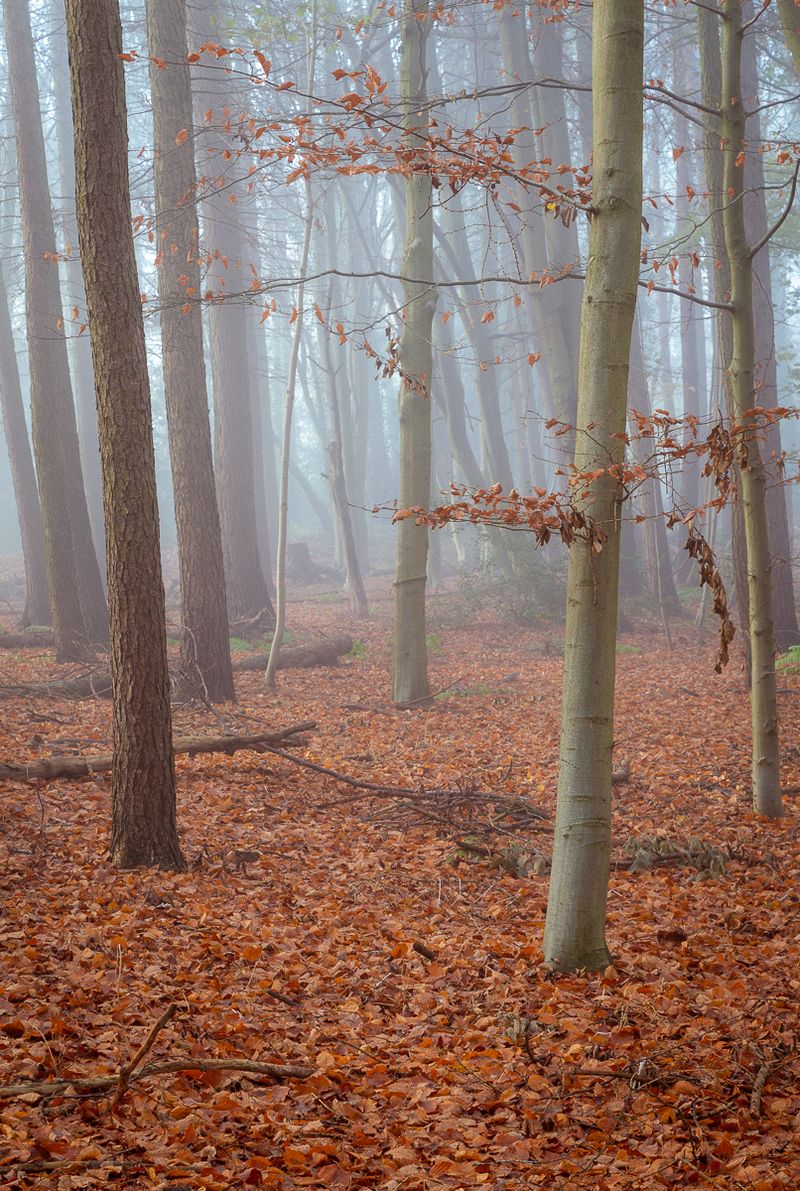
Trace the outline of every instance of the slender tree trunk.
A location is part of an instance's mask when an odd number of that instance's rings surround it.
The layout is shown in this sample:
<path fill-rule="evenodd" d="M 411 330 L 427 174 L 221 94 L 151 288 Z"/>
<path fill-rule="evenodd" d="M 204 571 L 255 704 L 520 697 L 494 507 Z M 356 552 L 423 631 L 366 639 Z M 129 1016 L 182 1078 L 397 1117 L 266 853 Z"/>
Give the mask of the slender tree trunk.
<path fill-rule="evenodd" d="M 721 123 L 719 118 L 707 113 L 704 117 L 704 156 L 706 184 L 709 195 L 709 238 L 713 256 L 714 296 L 718 302 L 728 302 L 731 290 L 731 272 L 726 248 L 723 212 L 725 206 Z M 751 655 L 749 629 L 749 599 L 743 511 L 738 482 L 731 508 L 731 528 L 734 584 L 741 640 L 744 648 L 746 679 L 749 686 L 751 679 Z M 703 102 L 707 108 L 720 108 L 722 101 L 722 67 L 720 45 L 719 18 L 705 7 L 698 7 L 697 15 Z M 730 371 L 733 352 L 733 335 L 731 318 L 722 317 L 715 319 L 715 330 L 726 412 L 729 422 L 735 421 L 735 414 Z"/>
<path fill-rule="evenodd" d="M 113 696 L 112 859 L 122 869 L 151 864 L 175 870 L 185 867 L 177 836 L 175 782 L 171 732 L 170 696 L 150 398 L 143 322 L 130 215 L 127 121 L 118 0 L 67 0 L 67 24 L 74 114 L 78 227 L 92 341 L 101 452 L 108 565 Z"/>
<path fill-rule="evenodd" d="M 304 180 L 305 201 L 306 205 L 296 301 L 297 316 L 294 324 L 285 397 L 279 481 L 278 529 L 276 557 L 276 622 L 265 677 L 265 685 L 273 689 L 286 624 L 289 480 L 296 384 L 304 318 L 305 279 L 308 267 L 314 219 L 314 198 L 310 176 L 306 173 Z M 317 0 L 312 0 L 311 23 L 308 48 L 307 90 L 306 113 L 310 114 L 316 67 L 317 39 Z"/>
<path fill-rule="evenodd" d="M 19 521 L 26 580 L 26 600 L 21 619 L 22 627 L 50 623 L 50 613 L 41 512 L 32 455 L 25 418 L 23 400 L 3 269 L 0 266 L 0 404 Z"/>
<path fill-rule="evenodd" d="M 4 15 L 17 148 L 26 279 L 26 307 L 31 389 L 32 434 L 40 496 L 48 583 L 57 656 L 64 659 L 84 657 L 90 644 L 108 641 L 106 604 L 86 506 L 61 306 L 53 219 L 50 204 L 36 70 L 27 0 L 4 0 Z"/>
<path fill-rule="evenodd" d="M 584 510 L 608 531 L 608 539 L 599 555 L 587 544 L 574 544 L 569 555 L 565 659 L 559 780 L 552 869 L 544 941 L 545 961 L 560 971 L 603 968 L 609 961 L 605 925 L 611 837 L 611 790 L 616 630 L 620 536 L 620 482 L 606 472 L 589 486 Z M 593 16 L 594 206 L 581 323 L 575 464 L 580 473 L 622 462 L 626 417 L 628 364 L 637 291 L 641 237 L 643 104 L 642 96 L 644 0 L 595 0 Z M 593 425 L 591 436 L 582 429 Z"/>
<path fill-rule="evenodd" d="M 183 669 L 190 683 L 197 683 L 213 703 L 235 698 L 231 666 L 222 544 L 213 467 L 203 347 L 202 315 L 200 304 L 199 232 L 196 205 L 194 156 L 191 138 L 182 135 L 192 127 L 192 94 L 187 53 L 185 0 L 147 0 L 148 47 L 151 59 L 166 61 L 166 69 L 153 62 L 150 71 L 153 106 L 156 206 L 162 355 L 181 585 L 181 652 Z"/>
<path fill-rule="evenodd" d="M 404 510 L 414 506 L 430 506 L 432 445 L 431 432 L 432 327 L 437 295 L 429 286 L 403 283 L 405 320 L 400 345 L 401 376 L 399 402 L 400 440 L 400 507 Z M 397 704 L 423 706 L 431 697 L 427 668 L 426 605 L 428 531 L 412 514 L 399 521 L 397 531 L 392 699 Z M 430 26 L 427 0 L 404 0 L 402 35 L 401 90 L 406 141 L 412 152 L 420 153 L 427 133 L 427 43 Z M 405 182 L 406 241 L 402 272 L 406 277 L 433 278 L 433 234 L 431 175 L 412 160 Z"/>
<path fill-rule="evenodd" d="M 681 608 L 673 573 L 664 519 L 660 479 L 656 476 L 643 481 L 641 489 L 640 506 L 645 519 L 642 528 L 645 547 L 645 566 L 647 583 L 650 597 L 658 605 L 663 617 L 679 615 Z M 638 320 L 634 320 L 631 350 L 629 387 L 633 409 L 647 417 L 652 413 L 641 339 L 641 332 Z M 649 444 L 653 439 L 636 439 L 638 425 L 631 416 L 630 433 L 633 438 L 633 454 L 637 462 L 644 467 L 648 466 Z"/>
<path fill-rule="evenodd" d="M 753 263 L 746 233 L 744 201 L 744 157 L 746 149 L 746 117 L 741 87 L 742 25 L 742 0 L 733 0 L 726 9 L 722 35 L 722 130 L 724 141 L 724 193 L 729 196 L 724 208 L 724 233 L 731 273 L 733 349 L 730 367 L 732 395 L 737 423 L 747 428 L 746 465 L 739 467 L 747 555 L 750 635 L 752 662 L 753 801 L 756 811 L 773 818 L 782 816 L 779 735 L 774 657 L 775 646 L 771 602 L 771 566 L 768 533 L 765 473 L 759 443 L 764 431 L 759 419 L 747 414 L 758 403 L 755 388 L 755 325 L 753 307 Z"/>
<path fill-rule="evenodd" d="M 352 612 L 363 619 L 369 616 L 368 603 L 359 562 L 347 489 L 342 424 L 341 403 L 338 380 L 331 356 L 330 331 L 321 325 L 318 330 L 322 357 L 324 361 L 331 438 L 327 447 L 330 476 L 331 495 L 336 515 L 343 552 L 348 596 Z M 328 311 L 333 308 L 333 286 L 328 301 Z"/>
<path fill-rule="evenodd" d="M 772 607 L 776 645 L 782 651 L 800 642 L 793 578 L 793 565 L 787 508 L 787 486 L 784 481 L 781 422 L 777 420 L 766 426 L 762 448 L 767 488 L 767 515 L 772 571 Z M 757 404 L 769 408 L 779 405 L 772 274 L 770 246 L 766 244 L 753 260 L 753 299 L 755 334 L 755 373 Z M 767 232 L 769 224 L 767 211 L 760 113 L 753 110 L 747 121 L 748 146 L 745 152 L 745 223 L 749 244 L 758 243 Z M 751 30 L 742 44 L 742 82 L 743 102 L 749 110 L 758 108 L 759 76 L 755 30 Z M 743 9 L 744 20 L 753 15 L 752 0 L 748 0 Z"/>

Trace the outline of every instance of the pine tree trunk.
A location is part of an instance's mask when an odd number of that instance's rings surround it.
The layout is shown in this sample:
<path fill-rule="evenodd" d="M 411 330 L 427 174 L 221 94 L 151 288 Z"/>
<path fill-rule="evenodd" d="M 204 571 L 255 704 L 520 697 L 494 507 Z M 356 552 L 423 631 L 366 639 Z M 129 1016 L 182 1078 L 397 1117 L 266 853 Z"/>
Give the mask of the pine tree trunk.
<path fill-rule="evenodd" d="M 620 538 L 620 483 L 607 472 L 590 484 L 584 510 L 608 531 L 608 539 L 599 555 L 586 543 L 572 545 L 569 557 L 564 682 L 558 794 L 552 869 L 544 941 L 545 961 L 560 971 L 603 968 L 610 960 L 605 940 L 606 901 L 610 859 L 614 684 Z M 638 283 L 641 233 L 643 108 L 642 96 L 644 0 L 595 0 L 593 15 L 594 205 L 581 319 L 575 463 L 579 472 L 604 468 L 623 460 L 629 354 Z M 581 431 L 592 424 L 591 436 Z"/>
<path fill-rule="evenodd" d="M 84 490 L 56 262 L 56 243 L 49 193 L 34 51 L 27 0 L 5 0 L 4 12 L 20 186 L 26 283 L 26 308 L 31 390 L 32 435 L 41 505 L 47 573 L 57 657 L 63 660 L 84 657 L 92 644 L 108 640 L 107 614 L 102 582 L 93 543 Z"/>
<path fill-rule="evenodd" d="M 724 192 L 730 197 L 724 207 L 724 233 L 731 274 L 733 348 L 730 366 L 731 387 L 737 423 L 748 428 L 745 465 L 739 469 L 747 553 L 750 637 L 752 661 L 752 768 L 754 809 L 774 819 L 782 815 L 779 736 L 774 655 L 775 646 L 771 599 L 771 565 L 768 535 L 766 479 L 759 442 L 764 435 L 761 421 L 747 412 L 759 404 L 755 388 L 755 325 L 753 305 L 753 264 L 746 232 L 744 202 L 744 157 L 747 143 L 746 116 L 741 87 L 742 23 L 742 0 L 732 0 L 722 26 L 722 132 L 724 140 Z"/>
<path fill-rule="evenodd" d="M 181 585 L 181 650 L 183 670 L 191 685 L 197 684 L 213 703 L 235 698 L 231 665 L 222 545 L 213 467 L 203 347 L 196 184 L 192 138 L 187 135 L 192 126 L 192 97 L 187 53 L 185 0 L 147 0 L 148 47 L 151 58 L 168 62 L 163 70 L 153 61 L 150 71 L 153 105 L 156 206 L 162 355 Z"/>
<path fill-rule="evenodd" d="M 399 402 L 400 442 L 400 508 L 429 507 L 431 492 L 431 415 L 432 327 L 437 295 L 429 286 L 403 283 L 405 320 L 400 343 L 401 376 Z M 397 704 L 423 706 L 431 697 L 427 668 L 426 605 L 428 530 L 409 515 L 397 524 L 392 700 Z M 427 42 L 429 30 L 427 0 L 404 0 L 402 31 L 401 91 L 406 142 L 412 152 L 420 153 L 427 130 Z M 402 271 L 406 277 L 425 279 L 433 277 L 433 232 L 431 175 L 412 161 L 405 179 L 406 239 Z"/>
<path fill-rule="evenodd" d="M 127 123 L 118 0 L 66 0 L 74 118 L 78 230 L 87 299 L 96 386 L 107 541 L 113 696 L 112 861 L 122 869 L 150 864 L 174 870 L 184 866 L 177 836 L 175 782 L 155 467 L 144 329 L 131 224 Z"/>

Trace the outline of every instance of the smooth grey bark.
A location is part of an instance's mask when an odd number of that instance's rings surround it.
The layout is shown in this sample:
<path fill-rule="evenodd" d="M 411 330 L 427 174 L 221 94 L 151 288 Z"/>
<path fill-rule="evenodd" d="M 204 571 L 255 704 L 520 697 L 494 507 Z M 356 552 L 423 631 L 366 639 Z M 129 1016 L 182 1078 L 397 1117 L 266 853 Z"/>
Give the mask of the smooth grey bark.
<path fill-rule="evenodd" d="M 743 101 L 741 65 L 743 32 L 742 0 L 731 0 L 722 27 L 722 80 L 723 188 L 728 199 L 724 208 L 724 234 L 731 274 L 733 350 L 730 365 L 732 397 L 737 422 L 746 428 L 746 464 L 739 467 L 747 556 L 750 636 L 752 663 L 752 772 L 754 809 L 773 819 L 783 814 L 780 779 L 780 750 L 774 653 L 775 645 L 772 612 L 771 569 L 767 514 L 766 476 L 759 443 L 764 434 L 762 420 L 748 412 L 758 405 L 755 381 L 756 336 L 753 303 L 753 260 L 746 232 L 744 159 L 747 145 L 747 116 Z"/>
<path fill-rule="evenodd" d="M 430 506 L 432 454 L 431 429 L 432 326 L 437 293 L 429 286 L 404 282 L 403 287 L 405 319 L 399 351 L 401 373 L 399 403 L 400 439 L 400 477 L 399 502 L 401 510 Z M 392 699 L 396 704 L 422 706 L 432 698 L 427 670 L 426 603 L 428 529 L 407 514 L 397 525 L 397 559 L 395 579 L 395 620 L 394 625 Z M 430 26 L 427 0 L 404 0 L 402 33 L 401 90 L 403 109 L 402 123 L 409 149 L 417 154 L 423 152 L 427 127 L 427 45 Z M 411 160 L 405 182 L 406 240 L 402 274 L 412 278 L 433 278 L 433 223 L 431 175 Z"/>
<path fill-rule="evenodd" d="M 723 212 L 726 204 L 721 143 L 722 131 L 720 118 L 706 112 L 704 118 L 703 153 L 709 212 L 707 232 L 713 257 L 714 298 L 722 304 L 729 300 L 731 289 L 731 272 L 726 245 Z M 701 67 L 702 101 L 707 108 L 720 110 L 722 102 L 722 67 L 719 18 L 705 7 L 697 7 L 697 25 Z M 740 631 L 745 657 L 745 670 L 749 686 L 751 671 L 751 656 L 749 630 L 749 598 L 743 509 L 741 500 L 735 495 L 731 508 L 731 529 L 733 564 L 733 579 Z M 733 352 L 733 332 L 731 318 L 723 316 L 714 320 L 719 367 L 722 377 L 726 416 L 729 422 L 736 421 L 730 371 Z"/>
<path fill-rule="evenodd" d="M 772 608 L 776 645 L 782 651 L 800 642 L 793 577 L 793 560 L 787 508 L 787 487 L 782 466 L 783 456 L 781 421 L 775 420 L 765 428 L 762 452 L 766 475 L 767 493 L 767 516 L 772 567 Z M 744 165 L 745 187 L 745 225 L 749 244 L 758 244 L 767 233 L 769 222 L 767 210 L 760 115 L 757 110 L 759 87 L 759 76 L 755 27 L 744 37 L 742 45 L 742 87 L 744 104 L 752 113 L 747 120 L 748 145 Z M 758 404 L 770 409 L 781 404 L 778 389 L 772 271 L 770 246 L 767 242 L 753 260 L 753 298 L 755 333 L 755 375 Z M 752 0 L 748 0 L 742 10 L 746 21 L 753 15 Z"/>
<path fill-rule="evenodd" d="M 611 794 L 616 634 L 619 574 L 621 484 L 607 469 L 623 461 L 629 355 L 637 291 L 641 242 L 644 0 L 595 0 L 593 15 L 594 208 L 581 318 L 575 463 L 579 472 L 603 469 L 603 474 L 590 482 L 582 507 L 609 534 L 599 554 L 590 542 L 573 544 L 569 554 L 560 765 L 552 867 L 544 939 L 544 961 L 559 971 L 602 968 L 610 961 L 604 933 L 611 843 Z"/>

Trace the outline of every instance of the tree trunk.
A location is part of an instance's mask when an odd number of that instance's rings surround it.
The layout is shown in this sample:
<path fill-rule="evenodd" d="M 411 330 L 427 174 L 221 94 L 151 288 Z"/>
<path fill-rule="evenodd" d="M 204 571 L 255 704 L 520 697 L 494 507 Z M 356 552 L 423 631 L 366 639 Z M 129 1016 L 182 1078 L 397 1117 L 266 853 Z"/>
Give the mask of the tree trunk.
<path fill-rule="evenodd" d="M 4 0 L 5 27 L 17 147 L 26 283 L 26 308 L 31 390 L 32 434 L 40 497 L 49 592 L 58 657 L 65 660 L 84 657 L 91 644 L 108 640 L 107 616 L 103 587 L 92 538 L 84 490 L 59 288 L 54 225 L 50 203 L 36 69 L 27 0 Z"/>
<path fill-rule="evenodd" d="M 4 275 L 0 265 L 0 404 L 19 521 L 26 580 L 26 600 L 20 623 L 24 626 L 50 624 L 50 613 L 44 543 L 39 496 L 27 428 Z"/>
<path fill-rule="evenodd" d="M 403 282 L 405 320 L 400 343 L 401 378 L 399 400 L 400 444 L 400 478 L 399 503 L 402 510 L 414 506 L 429 507 L 431 492 L 431 413 L 432 329 L 436 292 L 424 285 Z M 427 669 L 426 608 L 428 530 L 409 515 L 397 524 L 392 699 L 397 704 L 422 706 L 432 698 Z M 429 25 L 427 0 L 404 0 L 402 31 L 401 91 L 406 142 L 414 155 L 423 152 L 427 129 L 427 45 Z M 431 175 L 412 158 L 405 180 L 406 240 L 402 272 L 407 278 L 433 278 L 433 234 Z"/>
<path fill-rule="evenodd" d="M 800 78 L 800 10 L 794 0 L 777 0 L 777 5 L 780 15 L 788 48 L 792 57 L 796 72 Z"/>
<path fill-rule="evenodd" d="M 98 558 L 105 558 L 102 485 L 91 347 L 88 334 L 79 334 L 79 326 L 84 320 L 86 300 L 78 251 L 75 207 L 74 152 L 68 57 L 66 39 L 63 32 L 64 0 L 51 0 L 51 17 L 54 31 L 49 45 L 52 59 L 54 111 L 57 136 L 60 183 L 60 217 L 66 255 L 63 268 L 66 285 L 65 306 L 78 311 L 78 325 L 73 318 L 69 338 L 69 352 L 75 400 L 81 462 L 94 544 Z"/>
<path fill-rule="evenodd" d="M 716 302 L 728 302 L 731 290 L 731 275 L 725 240 L 723 212 L 725 204 L 720 119 L 707 112 L 704 116 L 704 156 L 706 183 L 708 192 L 710 244 L 713 256 L 714 295 Z M 743 510 L 737 481 L 731 511 L 733 578 L 741 640 L 744 648 L 746 680 L 749 687 L 751 679 L 751 655 L 749 629 L 749 600 Z M 702 100 L 706 107 L 718 109 L 722 102 L 722 70 L 718 16 L 700 6 L 697 11 L 698 35 L 701 62 Z M 723 316 L 714 320 L 720 371 L 722 375 L 726 414 L 729 423 L 735 421 L 730 369 L 733 352 L 732 319 Z"/>
<path fill-rule="evenodd" d="M 564 685 L 557 808 L 552 869 L 544 941 L 545 961 L 560 971 L 603 968 L 610 960 L 605 940 L 606 901 L 610 859 L 614 680 L 620 534 L 621 483 L 606 471 L 590 484 L 584 504 L 585 512 L 608 530 L 608 539 L 599 555 L 585 542 L 572 545 L 569 556 Z M 641 237 L 643 105 L 642 95 L 644 0 L 595 0 L 593 15 L 594 206 L 581 320 L 575 464 L 579 472 L 604 469 L 623 460 L 629 354 L 637 291 Z M 581 430 L 593 424 L 591 436 Z"/>
<path fill-rule="evenodd" d="M 143 322 L 130 215 L 127 120 L 119 0 L 66 0 L 74 120 L 78 230 L 87 299 L 96 386 L 107 544 L 113 692 L 112 861 L 122 869 L 151 864 L 175 870 L 185 867 L 177 836 L 175 783 L 163 589 L 150 398 Z"/>
<path fill-rule="evenodd" d="M 772 572 L 772 609 L 776 645 L 781 651 L 800 643 L 800 632 L 795 604 L 791 543 L 787 507 L 787 485 L 784 478 L 781 422 L 777 419 L 765 428 L 762 454 L 766 475 L 767 516 Z M 742 43 L 742 98 L 747 109 L 752 110 L 747 127 L 748 144 L 745 160 L 745 224 L 749 244 L 759 243 L 768 230 L 761 124 L 758 106 L 759 78 L 755 32 L 751 30 Z M 780 405 L 778 389 L 773 292 L 770 246 L 766 244 L 753 260 L 753 294 L 755 337 L 755 374 L 756 404 L 769 408 Z M 752 14 L 752 0 L 748 0 L 743 9 L 743 17 L 746 21 Z"/>
<path fill-rule="evenodd" d="M 215 422 L 215 469 L 227 588 L 228 613 L 232 621 L 264 611 L 266 623 L 274 624 L 275 614 L 260 563 L 256 515 L 247 335 L 248 305 L 237 294 L 248 289 L 251 278 L 245 271 L 246 240 L 237 202 L 236 176 L 232 177 L 222 155 L 225 150 L 237 156 L 240 145 L 236 135 L 224 132 L 224 110 L 242 106 L 229 74 L 215 62 L 214 66 L 198 68 L 198 79 L 203 91 L 195 100 L 200 112 L 213 111 L 212 139 L 199 171 L 204 176 L 203 197 L 205 251 L 210 260 L 205 285 L 215 296 L 208 309 Z M 221 27 L 214 28 L 215 3 L 205 0 L 192 8 L 196 25 L 193 32 L 201 42 L 225 40 Z M 196 121 L 199 126 L 206 124 L 201 115 Z"/>
<path fill-rule="evenodd" d="M 192 97 L 187 53 L 185 0 L 147 0 L 148 48 L 151 58 L 168 62 L 167 68 L 159 68 L 153 60 L 150 73 L 153 105 L 156 211 L 162 354 L 181 586 L 181 658 L 187 681 L 199 686 L 211 702 L 235 699 L 230 657 L 223 553 L 213 467 L 203 347 L 202 314 L 198 298 L 201 284 L 195 172 L 192 140 L 181 135 L 192 126 Z"/>
<path fill-rule="evenodd" d="M 759 442 L 763 437 L 763 427 L 758 417 L 748 416 L 748 411 L 759 404 L 755 390 L 755 326 L 753 306 L 753 263 L 746 233 L 744 202 L 744 158 L 747 144 L 746 115 L 741 88 L 742 22 L 742 0 L 733 0 L 726 11 L 722 35 L 722 122 L 725 195 L 730 196 L 724 207 L 724 233 L 731 274 L 733 349 L 730 367 L 731 385 L 736 421 L 747 429 L 746 462 L 739 470 L 747 554 L 750 636 L 752 660 L 752 767 L 754 808 L 771 819 L 782 816 L 779 736 L 774 655 L 775 648 L 771 601 L 771 564 L 768 536 L 766 478 Z"/>

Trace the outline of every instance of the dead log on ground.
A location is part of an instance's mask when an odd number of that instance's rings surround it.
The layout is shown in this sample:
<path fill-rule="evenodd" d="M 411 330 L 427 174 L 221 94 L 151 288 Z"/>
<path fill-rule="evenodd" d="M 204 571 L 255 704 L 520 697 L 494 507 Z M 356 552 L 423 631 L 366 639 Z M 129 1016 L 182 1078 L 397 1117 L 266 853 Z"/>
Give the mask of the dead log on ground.
<path fill-rule="evenodd" d="M 19 649 L 52 647 L 54 643 L 53 635 L 50 631 L 42 632 L 0 633 L 0 649 Z"/>
<path fill-rule="evenodd" d="M 112 766 L 112 754 L 99 754 L 95 756 L 83 756 L 69 755 L 45 758 L 27 763 L 0 763 L 0 780 L 23 781 L 39 779 L 75 778 L 110 770 Z M 285 729 L 275 730 L 250 736 L 196 737 L 176 737 L 172 743 L 175 754 L 222 753 L 230 754 L 242 750 L 260 750 L 263 745 L 291 744 L 297 735 L 311 730 L 316 727 L 316 722 L 310 721 L 293 725 Z"/>
<path fill-rule="evenodd" d="M 0 700 L 29 698 L 33 697 L 79 699 L 98 697 L 99 698 L 111 698 L 111 674 L 107 671 L 93 670 L 68 679 L 29 684 L 9 685 L 0 686 Z"/>
<path fill-rule="evenodd" d="M 31 684 L 7 685 L 0 686 L 0 700 L 30 698 L 64 698 L 68 699 L 111 698 L 111 676 L 109 672 L 97 670 L 68 679 Z M 339 636 L 300 646 L 284 647 L 279 654 L 278 669 L 308 668 L 318 666 L 332 666 L 337 664 L 340 657 L 353 649 L 353 639 L 347 636 Z M 267 652 L 235 658 L 232 665 L 235 671 L 266 670 Z M 180 680 L 180 676 L 172 674 L 176 682 Z"/>
<path fill-rule="evenodd" d="M 351 637 L 343 635 L 324 639 L 317 642 L 298 646 L 284 646 L 280 651 L 278 669 L 308 668 L 320 666 L 332 666 L 337 664 L 340 657 L 350 652 L 353 648 L 353 641 Z M 268 652 L 256 654 L 233 659 L 233 669 L 237 671 L 266 670 Z"/>

